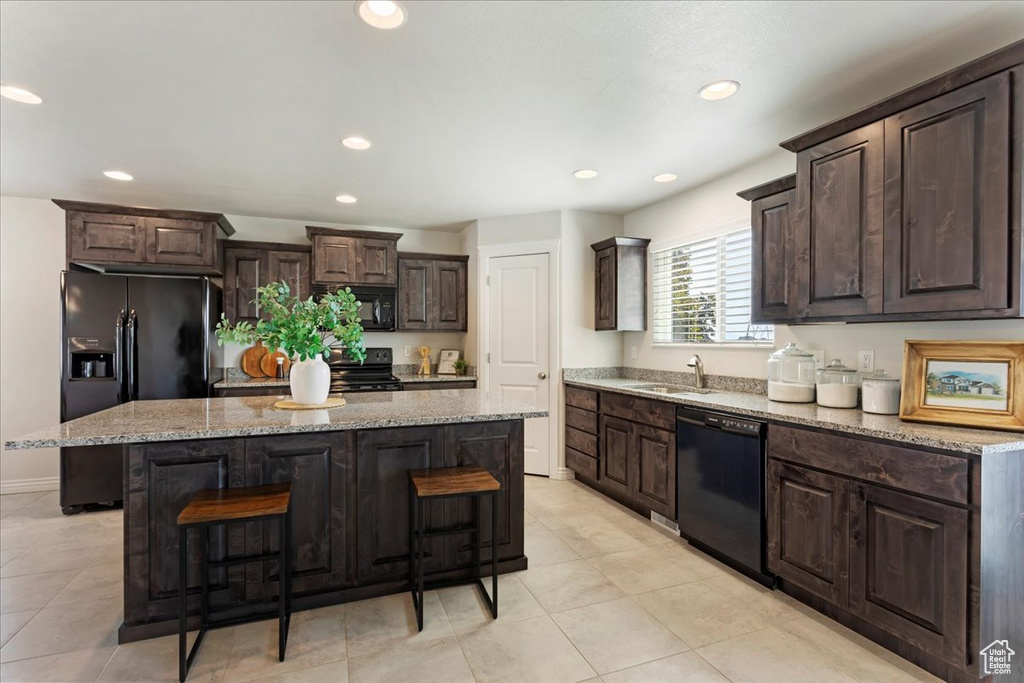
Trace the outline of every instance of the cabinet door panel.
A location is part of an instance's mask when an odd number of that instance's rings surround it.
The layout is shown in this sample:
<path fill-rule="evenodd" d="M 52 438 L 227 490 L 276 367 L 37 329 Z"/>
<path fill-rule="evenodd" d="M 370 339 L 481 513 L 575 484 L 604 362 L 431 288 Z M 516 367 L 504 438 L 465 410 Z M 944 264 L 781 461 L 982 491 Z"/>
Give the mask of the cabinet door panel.
<path fill-rule="evenodd" d="M 70 242 L 69 261 L 86 263 L 95 262 L 112 262 L 141 263 L 145 261 L 146 251 L 145 219 L 140 217 L 98 213 L 68 212 L 67 217 Z"/>
<path fill-rule="evenodd" d="M 393 240 L 383 240 L 368 238 L 358 238 L 356 242 L 356 278 L 354 282 L 361 284 L 386 284 L 395 285 L 397 281 L 397 275 L 395 271 L 397 255 L 397 242 Z"/>
<path fill-rule="evenodd" d="M 292 295 L 304 300 L 310 296 L 311 285 L 310 264 L 310 254 L 297 251 L 268 251 L 268 259 L 269 273 L 268 282 L 285 282 L 290 288 Z"/>
<path fill-rule="evenodd" d="M 409 572 L 409 527 L 410 511 L 408 470 L 444 466 L 443 427 L 362 431 L 357 434 L 357 569 L 359 582 L 407 579 Z M 433 537 L 425 540 L 425 573 L 441 571 L 444 566 L 444 537 Z M 425 526 L 428 531 L 445 528 L 444 501 L 433 501 L 426 505 Z"/>
<path fill-rule="evenodd" d="M 1011 129 L 1010 75 L 1008 70 L 936 98 L 885 119 L 886 223 L 885 312 L 926 312 L 1008 308 L 1012 303 L 1009 269 L 1013 229 L 1009 210 Z"/>
<path fill-rule="evenodd" d="M 877 122 L 799 152 L 797 163 L 797 226 L 795 231 L 797 290 L 797 317 L 805 318 L 862 315 L 882 312 L 883 150 L 883 123 Z"/>
<path fill-rule="evenodd" d="M 850 608 L 863 618 L 924 650 L 959 666 L 966 665 L 968 512 L 963 509 L 868 485 L 855 484 L 851 498 Z"/>
<path fill-rule="evenodd" d="M 600 419 L 601 428 L 600 451 L 600 481 L 602 488 L 627 497 L 631 494 L 631 474 L 630 460 L 635 449 L 635 424 L 613 417 L 602 415 Z"/>
<path fill-rule="evenodd" d="M 401 259 L 399 263 L 399 285 L 398 328 L 410 330 L 430 330 L 432 325 L 432 308 L 434 280 L 432 269 L 433 262 L 425 259 Z"/>
<path fill-rule="evenodd" d="M 433 328 L 439 330 L 467 330 L 467 262 L 439 261 L 434 262 L 433 310 L 435 318 Z"/>
<path fill-rule="evenodd" d="M 177 516 L 192 497 L 201 490 L 244 486 L 244 443 L 241 439 L 128 446 L 126 468 L 126 577 L 131 580 L 125 585 L 125 620 L 130 623 L 177 617 L 179 580 L 178 561 L 179 534 Z M 214 569 L 210 574 L 210 600 L 213 607 L 241 601 L 244 591 L 244 569 L 240 567 Z M 240 524 L 210 529 L 210 556 L 213 561 L 244 554 L 244 530 Z M 202 531 L 189 532 L 188 591 L 195 594 L 189 601 L 189 613 L 198 613 L 200 578 L 199 560 Z"/>
<path fill-rule="evenodd" d="M 751 321 L 756 323 L 784 321 L 792 318 L 795 306 L 793 299 L 794 279 L 793 267 L 795 259 L 793 239 L 794 208 L 796 193 L 794 189 L 752 202 L 752 258 Z"/>
<path fill-rule="evenodd" d="M 845 607 L 848 599 L 848 502 L 847 481 L 837 477 L 789 465 L 770 459 L 768 465 L 767 513 L 768 517 L 767 545 L 769 569 L 785 580 L 814 593 L 838 606 Z"/>
<path fill-rule="evenodd" d="M 150 217 L 145 219 L 147 259 L 149 263 L 172 265 L 200 265 L 213 266 L 216 261 L 214 229 L 211 224 L 200 221 Z"/>
<path fill-rule="evenodd" d="M 314 235 L 313 240 L 313 279 L 314 283 L 333 284 L 349 284 L 357 282 L 356 254 L 356 239 L 350 237 L 326 235 Z"/>
<path fill-rule="evenodd" d="M 596 260 L 595 271 L 595 330 L 615 330 L 617 323 L 617 307 L 616 303 L 617 277 L 616 251 L 615 247 L 608 247 L 597 252 L 595 256 Z"/>
<path fill-rule="evenodd" d="M 637 426 L 636 449 L 633 465 L 633 478 L 636 488 L 635 497 L 638 502 L 671 519 L 676 519 L 676 465 L 677 461 L 675 433 L 644 426 Z"/>
<path fill-rule="evenodd" d="M 346 514 L 345 468 L 352 458 L 351 433 L 340 432 L 336 434 L 288 436 L 247 440 L 246 481 L 249 486 L 286 482 L 292 483 L 290 532 L 293 591 L 298 594 L 341 586 L 346 583 Z M 266 601 L 277 594 L 279 562 L 248 563 L 246 583 L 247 599 Z M 247 554 L 255 555 L 279 552 L 279 524 L 275 521 L 246 524 Z"/>
<path fill-rule="evenodd" d="M 254 323 L 259 319 L 259 311 L 256 302 L 256 288 L 267 283 L 268 260 L 266 252 L 258 249 L 225 247 L 224 311 L 227 318 L 233 322 L 245 320 Z"/>
<path fill-rule="evenodd" d="M 502 489 L 498 496 L 498 558 L 505 560 L 523 556 L 523 539 L 522 516 L 514 511 L 522 509 L 524 503 L 523 462 L 521 455 L 523 448 L 523 423 L 519 421 L 445 426 L 445 466 L 450 467 L 471 464 L 479 465 L 488 471 L 501 483 Z M 473 534 L 447 536 L 448 551 L 447 568 L 471 567 L 473 560 Z M 450 527 L 473 524 L 472 505 L 470 500 L 446 500 L 445 522 Z M 490 562 L 490 548 L 492 515 L 490 501 L 485 498 L 481 500 L 482 550 L 482 562 Z"/>

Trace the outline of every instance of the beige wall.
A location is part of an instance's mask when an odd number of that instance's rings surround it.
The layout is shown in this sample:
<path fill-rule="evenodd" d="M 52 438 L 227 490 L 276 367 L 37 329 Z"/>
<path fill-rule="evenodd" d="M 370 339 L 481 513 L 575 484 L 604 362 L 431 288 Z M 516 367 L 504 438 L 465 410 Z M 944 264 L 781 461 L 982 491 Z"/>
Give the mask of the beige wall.
<path fill-rule="evenodd" d="M 59 422 L 60 372 L 59 368 L 60 274 L 65 260 L 64 212 L 48 200 L 0 197 L 0 443 Z M 0 491 L 7 492 L 53 489 L 57 487 L 59 449 L 21 450 L 0 453 Z"/>
<path fill-rule="evenodd" d="M 1024 320 L 978 321 L 905 323 L 782 325 L 775 327 L 775 346 L 780 347 L 791 340 L 806 348 L 825 350 L 826 360 L 837 357 L 854 366 L 858 350 L 874 350 L 876 368 L 899 374 L 902 362 L 903 341 L 909 339 L 1011 339 L 1024 337 Z M 795 156 L 782 150 L 776 154 L 698 187 L 626 215 L 624 221 L 625 235 L 651 238 L 655 242 L 704 233 L 713 228 L 738 219 L 749 220 L 749 203 L 736 196 L 736 192 L 794 172 Z M 773 348 L 727 348 L 699 345 L 652 346 L 650 331 L 643 333 L 626 333 L 623 338 L 623 365 L 670 370 L 686 370 L 685 363 L 695 351 L 701 354 L 707 373 L 733 376 L 766 377 L 766 359 Z M 638 354 L 636 360 L 630 356 L 633 346 Z"/>

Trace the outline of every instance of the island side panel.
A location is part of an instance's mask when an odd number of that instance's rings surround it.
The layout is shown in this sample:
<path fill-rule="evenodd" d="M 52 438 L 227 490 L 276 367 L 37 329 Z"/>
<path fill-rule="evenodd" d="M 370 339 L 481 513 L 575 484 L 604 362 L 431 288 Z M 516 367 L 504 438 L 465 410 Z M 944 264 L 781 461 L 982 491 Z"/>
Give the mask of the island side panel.
<path fill-rule="evenodd" d="M 523 420 L 506 421 L 134 445 L 125 448 L 125 622 L 120 634 L 121 643 L 173 633 L 177 627 L 177 515 L 194 493 L 207 488 L 239 487 L 291 480 L 294 487 L 291 527 L 295 609 L 301 609 L 408 591 L 409 511 L 407 469 L 476 463 L 490 470 L 501 483 L 498 550 L 501 571 L 516 571 L 527 568 L 523 548 Z M 230 617 L 266 612 L 266 602 L 277 595 L 277 562 L 270 561 L 231 568 L 228 574 L 212 572 L 214 609 L 227 609 Z M 251 522 L 212 532 L 213 557 L 223 557 L 225 545 L 231 556 L 277 551 L 277 527 Z M 428 580 L 469 576 L 472 570 L 471 536 L 430 538 L 426 569 Z M 466 510 L 454 500 L 429 503 L 428 529 L 436 529 L 469 522 Z M 490 540 L 490 505 L 482 503 L 485 544 Z M 194 559 L 189 574 L 190 591 L 198 588 L 198 569 Z M 190 543 L 190 557 L 198 558 L 198 533 Z M 198 598 L 190 598 L 190 614 L 198 614 Z"/>

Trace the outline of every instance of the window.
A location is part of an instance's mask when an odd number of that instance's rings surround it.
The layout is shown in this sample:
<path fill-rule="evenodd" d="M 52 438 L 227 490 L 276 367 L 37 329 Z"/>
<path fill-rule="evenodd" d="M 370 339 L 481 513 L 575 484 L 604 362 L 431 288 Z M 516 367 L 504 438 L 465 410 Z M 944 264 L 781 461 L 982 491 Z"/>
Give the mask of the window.
<path fill-rule="evenodd" d="M 773 325 L 754 325 L 750 321 L 752 230 L 746 228 L 719 236 L 700 240 L 652 253 L 653 287 L 653 343 L 658 344 L 685 343 L 773 343 Z"/>

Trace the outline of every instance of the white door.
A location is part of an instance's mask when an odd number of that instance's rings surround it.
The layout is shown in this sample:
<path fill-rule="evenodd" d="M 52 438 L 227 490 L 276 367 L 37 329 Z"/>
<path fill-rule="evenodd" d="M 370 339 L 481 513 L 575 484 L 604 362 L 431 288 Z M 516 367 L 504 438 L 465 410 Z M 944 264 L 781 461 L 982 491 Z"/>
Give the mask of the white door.
<path fill-rule="evenodd" d="M 550 381 L 549 376 L 549 254 L 490 257 L 488 273 L 490 280 L 488 291 L 488 351 L 490 355 L 487 392 L 548 410 Z M 526 474 L 549 475 L 549 418 L 533 418 L 524 421 L 525 469 Z"/>

